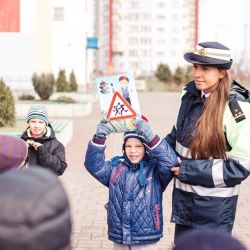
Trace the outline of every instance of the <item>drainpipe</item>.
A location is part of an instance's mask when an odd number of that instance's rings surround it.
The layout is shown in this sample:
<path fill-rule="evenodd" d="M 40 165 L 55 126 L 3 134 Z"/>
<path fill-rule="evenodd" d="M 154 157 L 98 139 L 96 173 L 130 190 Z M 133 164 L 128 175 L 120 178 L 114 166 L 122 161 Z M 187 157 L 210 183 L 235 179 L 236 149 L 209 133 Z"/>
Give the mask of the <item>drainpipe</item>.
<path fill-rule="evenodd" d="M 113 16 L 112 8 L 113 10 L 112 5 L 112 0 L 109 0 L 109 41 L 108 45 L 109 43 L 108 54 L 108 74 L 111 75 L 113 74 L 113 62 L 112 58 L 113 52 L 113 47 L 112 43 L 113 37 L 113 29 L 112 14 Z"/>

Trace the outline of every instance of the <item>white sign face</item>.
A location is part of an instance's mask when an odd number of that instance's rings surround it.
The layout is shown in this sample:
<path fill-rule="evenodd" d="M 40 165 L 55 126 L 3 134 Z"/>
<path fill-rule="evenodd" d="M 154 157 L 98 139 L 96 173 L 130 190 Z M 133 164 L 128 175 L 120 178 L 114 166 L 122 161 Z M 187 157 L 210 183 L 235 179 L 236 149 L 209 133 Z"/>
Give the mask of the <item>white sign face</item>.
<path fill-rule="evenodd" d="M 106 76 L 108 77 L 97 78 L 96 81 L 100 105 L 102 114 L 104 118 L 108 119 L 111 124 L 115 127 L 117 127 L 117 132 L 123 132 L 129 130 L 134 130 L 135 128 L 133 121 L 135 120 L 136 116 L 140 115 L 140 109 L 136 89 L 134 79 L 132 75 L 128 74 L 121 74 L 123 75 Z"/>

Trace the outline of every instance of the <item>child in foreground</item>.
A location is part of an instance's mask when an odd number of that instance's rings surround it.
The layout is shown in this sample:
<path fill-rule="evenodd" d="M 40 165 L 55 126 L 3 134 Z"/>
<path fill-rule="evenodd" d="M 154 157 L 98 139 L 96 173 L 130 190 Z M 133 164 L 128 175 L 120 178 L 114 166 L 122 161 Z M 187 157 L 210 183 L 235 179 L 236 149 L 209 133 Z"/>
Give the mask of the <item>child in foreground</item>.
<path fill-rule="evenodd" d="M 172 180 L 172 175 L 170 170 L 172 166 L 177 166 L 178 162 L 176 154 L 167 143 L 166 140 L 161 140 L 152 130 L 147 121 L 136 119 L 137 129 L 138 130 L 124 133 L 124 140 L 122 146 L 123 152 L 123 156 L 117 156 L 108 161 L 105 160 L 105 144 L 106 136 L 114 132 L 110 123 L 102 121 L 98 124 L 96 133 L 88 145 L 85 160 L 85 167 L 94 177 L 104 185 L 109 188 L 109 200 L 106 205 L 108 220 L 108 237 L 114 244 L 114 250 L 128 249 L 137 250 L 156 250 L 156 244 L 163 235 L 163 224 L 162 195 L 168 184 Z"/>

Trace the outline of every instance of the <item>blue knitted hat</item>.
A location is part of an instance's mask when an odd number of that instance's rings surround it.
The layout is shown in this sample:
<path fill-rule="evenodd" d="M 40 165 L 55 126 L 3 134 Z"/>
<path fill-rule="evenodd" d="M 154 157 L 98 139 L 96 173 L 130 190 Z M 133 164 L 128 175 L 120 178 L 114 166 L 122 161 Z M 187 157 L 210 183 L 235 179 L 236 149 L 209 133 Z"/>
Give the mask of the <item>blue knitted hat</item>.
<path fill-rule="evenodd" d="M 146 144 L 146 140 L 144 136 L 143 138 L 143 136 L 138 134 L 134 131 L 128 131 L 124 133 L 124 143 L 125 143 L 127 139 L 132 138 L 136 138 L 140 140 L 143 144 Z"/>
<path fill-rule="evenodd" d="M 28 123 L 30 119 L 39 119 L 43 120 L 46 124 L 47 126 L 49 123 L 48 116 L 48 112 L 45 106 L 41 104 L 32 104 L 28 112 L 27 119 L 26 117 L 27 123 Z"/>

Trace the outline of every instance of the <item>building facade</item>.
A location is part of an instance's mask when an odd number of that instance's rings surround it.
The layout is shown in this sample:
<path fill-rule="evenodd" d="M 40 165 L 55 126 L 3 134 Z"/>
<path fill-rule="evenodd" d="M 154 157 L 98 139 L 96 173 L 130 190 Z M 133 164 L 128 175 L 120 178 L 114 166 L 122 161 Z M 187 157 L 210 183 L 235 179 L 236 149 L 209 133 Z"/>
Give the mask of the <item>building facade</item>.
<path fill-rule="evenodd" d="M 86 85 L 86 44 L 88 21 L 86 12 L 87 10 L 87 0 L 74 0 L 74 3 L 64 0 L 0 0 L 0 52 L 1 56 L 0 65 L 0 77 L 12 88 L 32 88 L 32 77 L 33 73 L 53 73 L 56 78 L 59 70 L 64 68 L 67 78 L 73 69 L 76 76 L 77 81 L 80 86 Z"/>
<path fill-rule="evenodd" d="M 183 52 L 194 47 L 194 16 L 195 0 L 168 0 L 170 1 L 158 0 L 154 1 L 148 0 L 143 1 L 137 0 L 131 0 L 127 1 L 119 0 L 104 0 L 99 2 L 99 22 L 97 23 L 99 32 L 100 46 L 98 61 L 98 68 L 101 73 L 106 74 L 132 72 L 135 77 L 143 77 L 152 76 L 157 67 L 161 63 L 168 64 L 170 68 L 174 70 L 177 66 L 181 66 L 185 63 L 183 59 Z"/>

